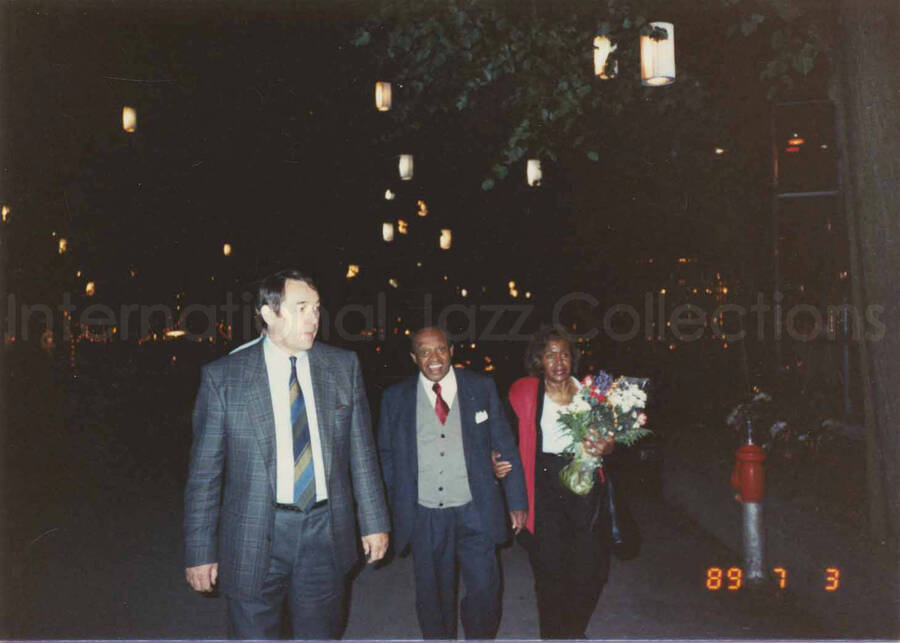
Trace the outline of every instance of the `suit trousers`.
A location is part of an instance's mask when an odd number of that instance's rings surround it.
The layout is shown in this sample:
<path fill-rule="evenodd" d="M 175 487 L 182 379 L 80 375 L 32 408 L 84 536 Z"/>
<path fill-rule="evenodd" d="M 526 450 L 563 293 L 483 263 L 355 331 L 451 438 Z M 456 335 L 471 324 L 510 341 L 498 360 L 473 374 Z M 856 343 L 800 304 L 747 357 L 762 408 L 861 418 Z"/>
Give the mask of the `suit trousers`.
<path fill-rule="evenodd" d="M 587 496 L 579 496 L 564 488 L 558 478 L 559 471 L 569 460 L 565 458 L 551 454 L 538 454 L 535 473 L 535 534 L 528 546 L 534 576 L 539 616 L 541 639 L 576 639 L 586 637 L 586 629 L 608 576 L 610 563 L 609 526 L 608 515 L 603 502 L 605 486 L 597 479 L 592 490 Z"/>
<path fill-rule="evenodd" d="M 500 579 L 495 543 L 484 531 L 480 517 L 473 501 L 458 507 L 433 509 L 418 505 L 411 542 L 416 588 L 416 609 L 423 637 L 427 639 L 455 639 L 457 635 L 457 614 L 456 583 L 457 563 L 461 572 L 466 593 L 461 602 L 461 613 L 465 637 L 471 639 L 487 639 L 496 637 L 500 616 Z"/>
<path fill-rule="evenodd" d="M 256 596 L 227 596 L 229 637 L 233 639 L 282 639 L 282 627 L 285 605 L 289 611 L 292 639 L 335 639 L 340 637 L 343 623 L 343 609 L 345 586 L 343 575 L 337 574 L 330 523 L 330 510 L 326 503 L 303 513 L 280 509 L 276 510 L 269 565 L 260 593 Z"/>

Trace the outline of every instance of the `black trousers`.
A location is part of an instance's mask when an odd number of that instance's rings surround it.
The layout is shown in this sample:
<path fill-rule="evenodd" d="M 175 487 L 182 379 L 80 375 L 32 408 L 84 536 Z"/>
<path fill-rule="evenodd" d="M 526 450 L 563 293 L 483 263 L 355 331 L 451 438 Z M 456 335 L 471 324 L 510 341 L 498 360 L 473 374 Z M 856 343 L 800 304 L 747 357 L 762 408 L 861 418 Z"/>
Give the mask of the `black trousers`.
<path fill-rule="evenodd" d="M 345 588 L 344 577 L 336 572 L 333 546 L 331 536 L 329 507 L 317 507 L 306 513 L 276 510 L 269 567 L 259 596 L 227 596 L 227 603 L 229 639 L 282 639 L 282 623 L 286 605 L 290 616 L 291 632 L 290 638 L 320 640 L 340 638 L 343 625 L 343 608 Z"/>
<path fill-rule="evenodd" d="M 456 584 L 457 565 L 466 591 L 461 603 L 461 615 L 465 636 L 469 639 L 490 639 L 495 637 L 500 622 L 500 579 L 495 543 L 485 532 L 474 501 L 458 507 L 433 509 L 418 505 L 411 547 L 414 565 L 417 615 L 424 639 L 457 639 L 457 603 Z"/>
<path fill-rule="evenodd" d="M 522 542 L 529 551 L 534 577 L 538 605 L 541 639 L 573 639 L 586 637 L 586 629 L 608 577 L 610 563 L 609 518 L 604 502 L 605 486 L 598 478 L 590 495 L 579 496 L 564 488 L 559 481 L 558 472 L 568 462 L 564 457 L 548 454 L 537 454 L 535 477 L 535 536 Z"/>

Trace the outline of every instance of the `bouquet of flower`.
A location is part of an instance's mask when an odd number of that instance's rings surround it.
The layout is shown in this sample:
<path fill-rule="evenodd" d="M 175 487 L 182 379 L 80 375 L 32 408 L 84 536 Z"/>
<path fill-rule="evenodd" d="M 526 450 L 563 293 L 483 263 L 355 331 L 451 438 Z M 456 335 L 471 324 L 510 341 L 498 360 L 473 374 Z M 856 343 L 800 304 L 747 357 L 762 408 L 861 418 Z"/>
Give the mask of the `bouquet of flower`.
<path fill-rule="evenodd" d="M 647 401 L 647 395 L 644 389 L 649 380 L 623 376 L 615 378 L 602 370 L 596 375 L 587 375 L 580 384 L 579 390 L 565 411 L 560 412 L 559 420 L 572 441 L 565 451 L 574 455 L 573 460 L 560 471 L 560 481 L 569 489 L 579 495 L 587 495 L 593 487 L 595 471 L 603 464 L 602 456 L 594 456 L 586 452 L 583 443 L 585 439 L 593 440 L 599 437 L 613 438 L 615 442 L 629 446 L 652 432 L 645 427 L 647 417 L 644 411 Z"/>

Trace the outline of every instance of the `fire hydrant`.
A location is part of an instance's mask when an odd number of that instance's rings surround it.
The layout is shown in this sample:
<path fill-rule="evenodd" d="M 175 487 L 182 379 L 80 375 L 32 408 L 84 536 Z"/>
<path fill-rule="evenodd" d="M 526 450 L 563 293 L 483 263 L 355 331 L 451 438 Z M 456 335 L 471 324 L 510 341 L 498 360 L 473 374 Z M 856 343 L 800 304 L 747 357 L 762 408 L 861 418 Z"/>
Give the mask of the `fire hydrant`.
<path fill-rule="evenodd" d="M 747 582 L 763 582 L 766 578 L 764 560 L 764 537 L 762 515 L 762 503 L 765 487 L 765 475 L 763 465 L 765 453 L 761 447 L 754 442 L 752 426 L 749 418 L 745 423 L 741 446 L 737 449 L 735 465 L 731 475 L 731 483 L 736 493 L 736 499 L 743 504 L 743 537 L 745 570 Z"/>

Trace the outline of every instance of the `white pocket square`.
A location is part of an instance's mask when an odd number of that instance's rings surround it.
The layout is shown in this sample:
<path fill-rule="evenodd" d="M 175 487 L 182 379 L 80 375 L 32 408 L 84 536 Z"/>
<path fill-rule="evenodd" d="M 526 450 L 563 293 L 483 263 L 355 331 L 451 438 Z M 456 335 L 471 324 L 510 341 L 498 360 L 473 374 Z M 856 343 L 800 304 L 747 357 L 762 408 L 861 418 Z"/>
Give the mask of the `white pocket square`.
<path fill-rule="evenodd" d="M 488 419 L 488 414 L 486 410 L 477 411 L 475 417 L 476 424 L 480 424 Z"/>

